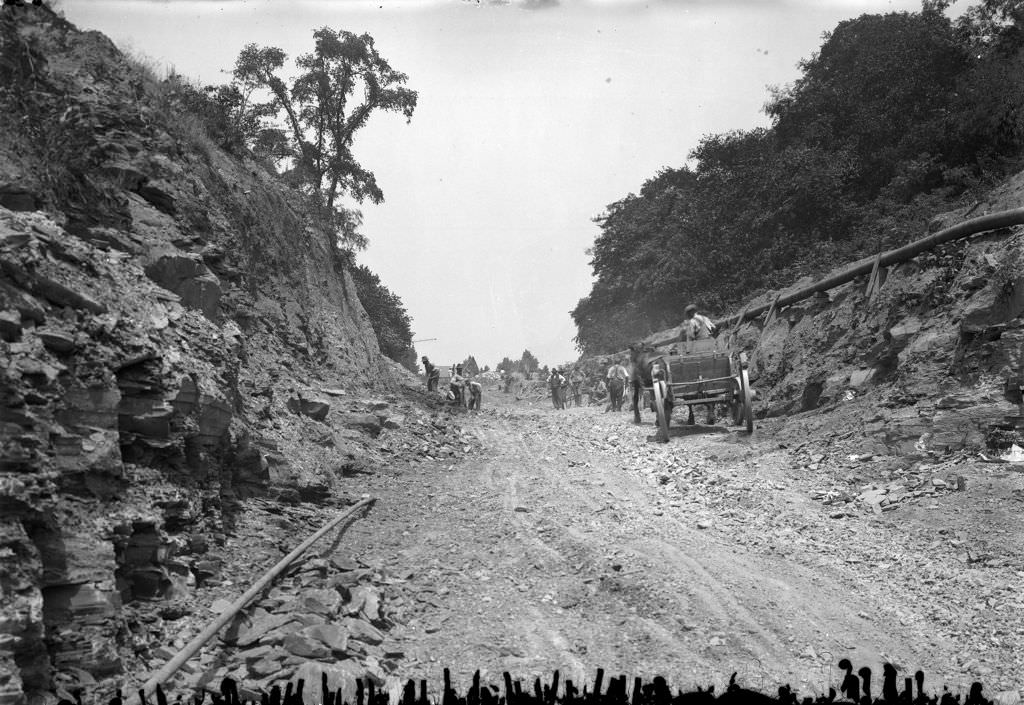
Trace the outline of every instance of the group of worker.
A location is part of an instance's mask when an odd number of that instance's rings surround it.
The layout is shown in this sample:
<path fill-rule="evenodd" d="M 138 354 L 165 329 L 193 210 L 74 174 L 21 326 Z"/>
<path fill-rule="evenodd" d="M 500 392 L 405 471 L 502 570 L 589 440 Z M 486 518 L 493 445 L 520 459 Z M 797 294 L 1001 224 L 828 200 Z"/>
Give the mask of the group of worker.
<path fill-rule="evenodd" d="M 566 377 L 557 367 L 552 369 L 547 380 L 547 385 L 550 391 L 553 404 L 555 409 L 565 409 L 567 401 L 570 397 L 577 406 L 581 405 L 581 388 L 586 379 L 579 370 L 574 368 Z"/>
<path fill-rule="evenodd" d="M 589 390 L 591 403 L 603 401 L 606 396 L 608 401 L 605 411 L 621 411 L 624 400 L 626 384 L 631 375 L 620 358 L 614 358 L 603 377 L 597 380 Z M 564 409 L 570 396 L 576 406 L 582 406 L 582 397 L 587 379 L 579 368 L 574 367 L 565 374 L 556 367 L 552 369 L 547 380 L 554 409 Z M 464 375 L 462 364 L 454 364 L 446 397 L 457 405 L 479 410 L 482 399 L 482 385 L 470 376 Z M 698 313 L 697 306 L 692 304 L 686 307 L 679 342 L 707 339 L 715 336 L 717 332 L 715 325 L 708 317 Z M 428 391 L 437 391 L 441 372 L 424 356 L 421 360 L 426 374 Z M 512 377 L 507 375 L 506 380 L 506 392 Z"/>
<path fill-rule="evenodd" d="M 446 397 L 457 406 L 465 406 L 471 410 L 480 410 L 482 399 L 482 384 L 470 376 L 464 374 L 463 364 L 454 364 L 452 368 L 452 372 Z M 427 379 L 427 391 L 437 391 L 440 377 L 440 370 L 424 355 L 421 359 Z"/>
<path fill-rule="evenodd" d="M 613 360 L 605 375 L 590 384 L 580 369 L 574 368 L 566 375 L 557 368 L 552 369 L 547 381 L 554 409 L 565 409 L 570 397 L 576 406 L 582 406 L 582 396 L 586 388 L 591 403 L 608 401 L 605 411 L 620 411 L 623 403 L 626 382 L 629 378 L 629 372 L 620 360 Z"/>

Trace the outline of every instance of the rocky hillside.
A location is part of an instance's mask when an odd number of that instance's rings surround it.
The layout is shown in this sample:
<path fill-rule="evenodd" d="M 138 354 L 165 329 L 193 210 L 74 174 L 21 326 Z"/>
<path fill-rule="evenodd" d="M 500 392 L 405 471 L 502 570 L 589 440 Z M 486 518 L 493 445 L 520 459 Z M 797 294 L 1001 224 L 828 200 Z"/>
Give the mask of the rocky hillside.
<path fill-rule="evenodd" d="M 2 414 L 0 502 L 0 703 L 23 702 L 24 693 L 49 689 L 55 672 L 74 667 L 97 679 L 122 670 L 120 651 L 132 640 L 122 616 L 127 604 L 177 595 L 218 574 L 222 546 L 238 499 L 259 494 L 290 501 L 328 497 L 345 471 L 361 462 L 362 438 L 379 433 L 387 405 L 364 400 L 399 388 L 398 372 L 382 356 L 349 276 L 335 253 L 332 234 L 319 230 L 304 217 L 302 196 L 285 188 L 261 166 L 233 159 L 215 148 L 191 116 L 175 112 L 151 74 L 126 59 L 103 34 L 79 31 L 43 7 L 7 8 L 0 15 L 0 392 Z M 325 436 L 317 421 L 328 417 L 352 433 Z M 311 435 L 322 441 L 307 451 Z"/>
<path fill-rule="evenodd" d="M 736 331 L 738 345 L 751 352 L 751 376 L 759 395 L 757 411 L 761 416 L 836 415 L 823 426 L 846 438 L 847 449 L 867 454 L 911 455 L 928 452 L 941 453 L 958 450 L 999 451 L 1020 440 L 1023 423 L 1020 388 L 1024 380 L 1024 229 L 1017 227 L 979 234 L 938 248 L 890 270 L 874 297 L 865 296 L 867 276 L 782 310 L 766 326 L 764 317 L 746 323 Z M 986 200 L 970 208 L 938 215 L 928 226 L 933 232 L 966 219 L 1024 206 L 1024 172 L 992 191 Z M 810 285 L 808 278 L 783 291 L 772 291 L 749 303 L 749 307 L 770 303 L 779 295 Z M 678 334 L 678 328 L 650 336 L 657 342 Z"/>

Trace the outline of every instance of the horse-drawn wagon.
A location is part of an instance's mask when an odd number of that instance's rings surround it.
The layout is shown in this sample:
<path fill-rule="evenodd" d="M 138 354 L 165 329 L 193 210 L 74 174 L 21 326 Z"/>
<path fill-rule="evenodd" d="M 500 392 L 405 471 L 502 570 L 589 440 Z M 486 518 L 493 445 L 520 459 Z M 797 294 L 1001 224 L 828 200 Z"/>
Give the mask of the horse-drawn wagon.
<path fill-rule="evenodd" d="M 669 353 L 660 353 L 655 348 L 634 346 L 631 350 L 633 366 L 633 395 L 635 422 L 640 423 L 639 405 L 642 393 L 648 393 L 652 401 L 652 410 L 656 413 L 660 439 L 667 441 L 671 413 L 674 406 L 689 405 L 691 418 L 693 405 L 727 405 L 733 425 L 745 425 L 748 432 L 753 433 L 753 401 L 755 394 L 750 385 L 746 353 L 734 349 L 714 338 L 703 340 L 682 342 Z"/>

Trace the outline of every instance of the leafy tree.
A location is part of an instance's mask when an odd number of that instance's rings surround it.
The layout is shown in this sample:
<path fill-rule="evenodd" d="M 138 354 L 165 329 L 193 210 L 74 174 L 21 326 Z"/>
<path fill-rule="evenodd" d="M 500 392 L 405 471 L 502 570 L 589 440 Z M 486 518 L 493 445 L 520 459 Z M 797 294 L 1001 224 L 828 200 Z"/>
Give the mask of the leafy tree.
<path fill-rule="evenodd" d="M 289 83 L 279 75 L 288 56 L 280 49 L 249 44 L 242 49 L 232 73 L 243 94 L 262 88 L 269 92 L 273 105 L 284 118 L 295 160 L 292 175 L 297 182 L 321 194 L 326 207 L 333 208 L 340 194 L 348 194 L 360 203 L 367 198 L 379 204 L 384 197 L 373 174 L 358 163 L 351 152 L 355 132 L 364 127 L 373 111 L 399 112 L 410 120 L 417 104 L 417 93 L 405 87 L 407 76 L 393 69 L 377 51 L 372 36 L 324 27 L 314 32 L 314 50 L 297 58 L 295 63 L 301 73 Z"/>
<path fill-rule="evenodd" d="M 476 375 L 480 373 L 480 369 L 475 359 L 471 354 L 462 363 L 465 374 L 470 375 Z"/>
<path fill-rule="evenodd" d="M 324 28 L 314 31 L 314 50 L 295 59 L 298 75 L 287 80 L 282 77 L 287 55 L 277 47 L 245 46 L 236 60 L 230 84 L 196 89 L 176 76 L 169 77 L 165 94 L 171 104 L 199 117 L 213 140 L 226 150 L 239 155 L 247 151 L 273 174 L 284 168 L 281 178 L 307 195 L 304 212 L 322 228 L 337 235 L 337 244 L 349 252 L 364 248 L 367 240 L 358 230 L 362 214 L 339 205 L 339 199 L 346 195 L 361 203 L 368 198 L 374 203 L 381 203 L 384 195 L 372 173 L 357 162 L 352 152 L 354 137 L 375 111 L 400 112 L 410 121 L 419 96 L 406 86 L 407 76 L 393 69 L 376 50 L 372 36 Z"/>
<path fill-rule="evenodd" d="M 539 367 L 539 360 L 528 350 L 524 350 L 520 359 L 521 371 L 527 374 L 530 374 L 536 371 Z"/>
<path fill-rule="evenodd" d="M 528 350 L 524 350 L 520 358 L 514 361 L 507 356 L 498 364 L 496 369 L 507 372 L 517 372 L 525 374 L 529 374 L 539 369 L 539 361 Z"/>
<path fill-rule="evenodd" d="M 259 102 L 254 99 L 254 87 L 234 83 L 216 86 L 210 85 L 197 89 L 176 75 L 170 75 L 165 83 L 172 100 L 185 110 L 201 119 L 208 135 L 224 150 L 234 154 L 241 154 L 251 147 L 257 158 L 268 158 L 271 162 L 290 155 L 290 150 L 275 135 L 280 135 L 280 130 L 264 129 L 264 120 L 276 114 L 277 110 L 272 102 Z"/>
<path fill-rule="evenodd" d="M 967 62 L 966 50 L 958 41 L 951 23 L 941 12 L 929 10 L 918 13 L 891 13 L 883 15 L 866 15 L 840 23 L 829 35 L 817 54 L 801 63 L 802 75 L 789 90 L 780 92 L 765 108 L 775 122 L 775 135 L 785 144 L 799 142 L 832 149 L 839 147 L 857 158 L 857 178 L 851 185 L 858 194 L 872 198 L 895 174 L 902 160 L 925 153 L 937 156 L 948 150 L 945 107 Z"/>
<path fill-rule="evenodd" d="M 1011 50 L 1019 47 L 1024 40 L 1024 4 L 1017 0 L 983 0 L 977 5 L 966 8 L 955 23 L 961 39 L 974 55 Z M 936 0 L 942 10 L 951 3 L 946 0 Z"/>
<path fill-rule="evenodd" d="M 414 372 L 418 371 L 417 356 L 412 343 L 413 333 L 411 329 L 411 321 L 400 298 L 385 286 L 377 275 L 363 265 L 354 265 L 350 269 L 359 298 L 370 319 L 371 325 L 377 337 L 381 351 L 387 356 Z"/>
<path fill-rule="evenodd" d="M 647 316 L 636 303 L 623 296 L 618 296 L 605 290 L 599 280 L 594 286 L 590 295 L 580 300 L 571 313 L 578 330 L 574 340 L 579 350 L 585 355 L 596 355 L 623 349 L 625 341 L 638 339 L 655 329 Z"/>
<path fill-rule="evenodd" d="M 410 346 L 404 352 L 397 361 L 404 367 L 415 374 L 420 374 L 420 368 L 418 355 L 414 347 Z"/>
<path fill-rule="evenodd" d="M 975 171 L 993 168 L 993 164 L 1008 164 L 1003 170 L 1012 169 L 1024 141 L 1024 4 L 1017 0 L 985 0 L 979 5 L 969 8 L 957 19 L 956 28 L 972 59 L 969 68 L 961 78 L 951 111 L 955 117 L 954 128 L 965 155 L 963 162 L 969 162 L 968 156 L 974 157 Z"/>
<path fill-rule="evenodd" d="M 825 39 L 819 51 L 801 64 L 802 75 L 793 85 L 775 90 L 765 109 L 772 120 L 771 128 L 708 135 L 690 152 L 691 165 L 661 171 L 645 182 L 639 191 L 609 205 L 596 220 L 601 232 L 589 252 L 595 279 L 591 292 L 570 312 L 577 326 L 576 345 L 585 355 L 618 351 L 634 339 L 679 323 L 683 307 L 692 301 L 711 313 L 731 311 L 765 289 L 785 287 L 801 276 L 821 274 L 835 264 L 878 252 L 919 236 L 921 224 L 935 212 L 954 207 L 978 185 L 1016 170 L 1024 161 L 1024 5 L 1018 0 L 984 0 L 953 23 L 944 15 L 949 0 L 924 0 L 921 12 L 866 15 L 840 23 Z"/>

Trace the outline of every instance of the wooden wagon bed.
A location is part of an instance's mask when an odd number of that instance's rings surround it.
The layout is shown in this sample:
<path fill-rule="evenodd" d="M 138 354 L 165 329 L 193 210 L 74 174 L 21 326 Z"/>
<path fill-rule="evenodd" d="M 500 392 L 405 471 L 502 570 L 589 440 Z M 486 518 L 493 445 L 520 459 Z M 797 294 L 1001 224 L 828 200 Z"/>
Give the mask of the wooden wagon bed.
<path fill-rule="evenodd" d="M 688 405 L 725 404 L 729 406 L 733 422 L 738 425 L 745 425 L 748 432 L 753 432 L 752 390 L 749 381 L 746 354 L 721 345 L 717 339 L 681 343 L 681 350 L 666 354 L 657 359 L 652 386 L 644 390 L 651 392 L 661 434 L 667 440 L 670 409 L 665 406 Z"/>

